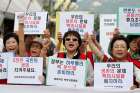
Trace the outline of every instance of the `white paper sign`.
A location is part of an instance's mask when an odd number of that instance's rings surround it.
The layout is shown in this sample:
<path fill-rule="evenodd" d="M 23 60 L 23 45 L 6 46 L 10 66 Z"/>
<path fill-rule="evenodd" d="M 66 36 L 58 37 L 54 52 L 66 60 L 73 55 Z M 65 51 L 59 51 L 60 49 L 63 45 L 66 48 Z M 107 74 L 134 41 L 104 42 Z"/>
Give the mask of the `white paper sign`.
<path fill-rule="evenodd" d="M 117 63 L 113 62 L 111 63 L 107 62 L 109 63 L 95 63 L 94 66 L 94 87 L 97 89 L 120 89 L 129 90 L 130 88 L 133 84 L 133 63 L 127 62 L 115 62 Z"/>
<path fill-rule="evenodd" d="M 57 58 L 49 57 L 49 59 L 47 60 L 49 60 L 48 64 L 47 75 L 46 83 L 47 85 L 51 85 L 65 87 L 77 87 L 82 88 L 80 87 L 85 87 L 86 81 L 86 61 L 82 60 L 71 59 Z"/>
<path fill-rule="evenodd" d="M 7 67 L 9 61 L 10 63 L 10 59 L 14 56 L 14 53 L 10 52 L 1 52 L 0 55 L 0 79 L 7 79 Z"/>
<path fill-rule="evenodd" d="M 118 22 L 119 28 L 121 33 L 132 34 L 137 34 L 135 35 L 140 34 L 140 29 L 139 31 L 140 27 L 140 6 L 139 8 L 137 7 L 120 7 L 119 10 L 118 18 Z"/>
<path fill-rule="evenodd" d="M 8 63 L 8 83 L 15 84 L 41 84 L 41 81 L 39 79 L 40 75 L 41 77 L 43 73 L 43 58 L 39 57 L 15 57 L 11 60 L 12 61 Z"/>
<path fill-rule="evenodd" d="M 18 24 L 18 17 L 22 15 L 24 15 L 24 34 L 44 34 L 44 32 L 43 32 L 46 28 L 46 23 L 48 19 L 46 18 L 48 17 L 47 12 L 28 12 L 24 14 L 24 12 L 15 12 L 15 20 L 14 27 L 14 31 L 18 31 L 19 24 L 18 26 L 19 22 Z"/>
<path fill-rule="evenodd" d="M 100 16 L 100 42 L 101 46 L 104 46 L 102 48 L 105 54 L 109 56 L 108 51 L 109 43 L 113 36 L 114 28 L 115 30 L 117 23 L 116 25 L 117 21 L 116 23 L 117 15 L 115 14 L 103 14 L 101 15 Z"/>
<path fill-rule="evenodd" d="M 59 25 L 59 30 L 62 34 L 63 36 L 64 34 L 64 33 L 70 30 L 74 30 L 78 32 L 79 32 L 79 34 L 83 36 L 85 34 L 83 33 L 89 32 L 87 33 L 91 34 L 94 28 L 93 29 L 94 23 L 94 16 L 93 14 L 89 14 L 86 12 L 60 12 L 59 15 L 59 23 L 56 25 Z"/>

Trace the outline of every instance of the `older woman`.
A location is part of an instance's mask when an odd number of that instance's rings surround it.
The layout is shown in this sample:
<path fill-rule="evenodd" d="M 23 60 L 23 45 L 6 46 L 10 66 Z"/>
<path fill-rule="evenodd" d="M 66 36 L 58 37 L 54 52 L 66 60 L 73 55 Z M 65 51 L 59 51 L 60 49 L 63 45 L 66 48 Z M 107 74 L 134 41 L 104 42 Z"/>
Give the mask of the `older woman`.
<path fill-rule="evenodd" d="M 79 49 L 82 43 L 81 37 L 80 36 L 78 32 L 76 31 L 69 31 L 65 33 L 62 40 L 63 40 L 63 44 L 66 50 L 66 52 L 59 52 L 53 56 L 60 58 L 64 58 L 75 59 L 80 59 L 85 60 L 87 59 L 85 54 L 80 52 Z M 93 85 L 93 78 L 94 80 L 93 75 L 94 77 L 93 73 L 93 69 L 92 64 L 88 61 L 87 77 L 86 84 L 90 86 Z M 61 43 L 61 39 L 59 39 L 60 41 Z M 61 36 L 62 35 L 58 36 L 61 37 Z"/>

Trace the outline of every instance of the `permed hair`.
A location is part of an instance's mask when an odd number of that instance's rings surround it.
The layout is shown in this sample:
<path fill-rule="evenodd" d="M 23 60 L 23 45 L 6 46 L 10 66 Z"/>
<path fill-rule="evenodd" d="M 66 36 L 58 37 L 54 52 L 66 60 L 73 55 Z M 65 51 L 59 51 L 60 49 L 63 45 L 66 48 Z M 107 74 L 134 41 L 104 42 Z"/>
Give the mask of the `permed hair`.
<path fill-rule="evenodd" d="M 113 56 L 112 53 L 113 46 L 116 41 L 118 40 L 122 40 L 126 43 L 127 47 L 128 50 L 129 48 L 129 44 L 127 38 L 122 35 L 118 35 L 118 36 L 113 37 L 109 44 L 108 51 L 108 53 L 112 56 Z"/>

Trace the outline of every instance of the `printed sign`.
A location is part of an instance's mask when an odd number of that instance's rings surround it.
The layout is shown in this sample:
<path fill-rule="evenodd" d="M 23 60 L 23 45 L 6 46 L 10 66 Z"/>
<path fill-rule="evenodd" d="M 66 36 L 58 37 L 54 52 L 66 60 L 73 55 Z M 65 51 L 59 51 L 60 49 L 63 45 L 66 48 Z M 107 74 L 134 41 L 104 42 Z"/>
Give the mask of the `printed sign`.
<path fill-rule="evenodd" d="M 7 79 L 7 65 L 9 61 L 10 63 L 10 61 L 14 55 L 14 53 L 10 52 L 4 52 L 2 53 L 1 51 L 0 56 L 0 79 Z"/>
<path fill-rule="evenodd" d="M 42 81 L 39 80 L 39 77 L 42 76 L 43 72 L 43 58 L 39 57 L 15 57 L 11 60 L 12 61 L 8 63 L 8 83 L 15 84 L 41 84 Z"/>
<path fill-rule="evenodd" d="M 18 20 L 21 15 L 24 15 L 24 34 L 44 34 L 44 32 L 43 32 L 46 28 L 46 23 L 48 19 L 47 20 L 48 15 L 47 17 L 47 12 L 25 12 L 27 13 L 21 12 L 15 12 L 15 18 L 14 31 L 18 31 L 19 24 Z"/>
<path fill-rule="evenodd" d="M 114 29 L 115 29 L 117 24 L 116 23 L 117 15 L 115 14 L 104 14 L 100 15 L 100 42 L 101 46 L 105 46 L 103 47 L 102 48 L 105 54 L 109 56 L 108 51 L 109 43 L 113 36 Z"/>
<path fill-rule="evenodd" d="M 119 62 L 113 63 L 113 62 L 111 63 L 95 63 L 94 66 L 94 87 L 98 89 L 120 89 L 129 90 L 130 88 L 133 84 L 133 63 L 127 62 Z"/>
<path fill-rule="evenodd" d="M 124 33 L 129 34 L 137 34 L 135 35 L 140 34 L 140 29 L 139 31 L 140 27 L 140 8 L 136 7 L 138 8 L 134 7 L 120 7 L 119 9 L 118 20 L 119 18 L 118 23 L 120 31 L 120 32 L 126 34 Z"/>
<path fill-rule="evenodd" d="M 66 87 L 85 87 L 86 81 L 86 61 L 82 60 L 70 59 L 59 58 L 49 57 L 48 62 L 49 60 L 48 65 L 47 73 L 46 84 L 49 85 L 59 86 Z"/>
<path fill-rule="evenodd" d="M 90 14 L 89 14 L 86 12 L 58 12 L 57 15 L 57 21 L 59 21 L 55 23 L 57 23 L 56 25 L 56 29 L 57 31 L 61 31 L 62 35 L 64 35 L 64 33 L 70 30 L 74 30 L 78 32 L 80 32 L 78 33 L 82 36 L 85 34 L 83 33 L 89 32 L 87 33 L 91 34 L 94 28 L 93 29 L 94 23 L 94 15 Z"/>

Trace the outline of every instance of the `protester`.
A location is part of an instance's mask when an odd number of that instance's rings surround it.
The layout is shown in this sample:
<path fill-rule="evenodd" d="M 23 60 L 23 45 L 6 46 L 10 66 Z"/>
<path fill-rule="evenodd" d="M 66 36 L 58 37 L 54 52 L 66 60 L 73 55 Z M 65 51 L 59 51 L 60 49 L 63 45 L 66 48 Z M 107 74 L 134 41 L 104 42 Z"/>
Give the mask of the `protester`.
<path fill-rule="evenodd" d="M 23 20 L 19 20 L 19 30 L 15 33 L 14 34 L 11 30 L 11 32 L 6 34 L 7 35 L 4 35 L 3 39 L 3 43 L 4 47 L 3 48 L 3 52 L 12 52 L 16 55 L 14 56 L 17 57 L 22 56 L 20 57 L 24 56 L 24 52 L 23 52 L 25 47 L 24 46 L 24 40 L 23 27 L 23 23 L 21 21 Z M 7 84 L 7 79 L 1 79 L 0 82 L 0 84 Z"/>
<path fill-rule="evenodd" d="M 134 65 L 138 68 L 140 68 L 140 63 L 139 61 L 132 58 L 128 52 L 129 47 L 129 43 L 128 42 L 126 37 L 125 39 L 125 37 L 121 35 L 116 35 L 118 36 L 113 37 L 111 41 L 110 40 L 110 45 L 109 49 L 111 58 L 109 58 L 104 54 L 96 47 L 94 43 L 92 43 L 90 37 L 89 40 L 90 43 L 89 43 L 92 50 L 93 51 L 97 54 L 100 60 L 100 61 L 105 62 L 133 62 Z"/>
<path fill-rule="evenodd" d="M 87 35 L 87 34 L 86 32 L 82 38 L 82 42 L 80 48 L 79 46 L 79 51 L 80 53 L 84 53 L 86 55 L 86 59 L 87 57 L 90 61 L 94 69 L 94 61 L 96 61 L 97 63 L 98 59 L 96 55 L 97 54 L 94 54 L 92 50 L 91 52 L 89 48 L 88 50 L 88 43 L 89 45 L 87 38 L 88 40 Z M 56 46 L 56 51 L 59 52 L 60 52 L 60 49 L 62 41 L 62 36 L 61 32 L 59 32 L 57 33 L 58 41 L 58 42 Z M 95 34 L 93 38 L 92 37 L 93 43 L 94 41 L 96 45 L 100 50 L 101 48 L 101 47 L 97 40 L 96 41 L 96 36 Z"/>
<path fill-rule="evenodd" d="M 84 53 L 80 53 L 79 48 L 81 45 L 82 41 L 80 36 L 78 32 L 74 31 L 69 31 L 65 33 L 63 37 L 63 44 L 66 50 L 66 52 L 59 52 L 53 56 L 60 58 L 77 59 L 86 60 L 86 55 Z M 87 78 L 86 82 L 87 86 L 92 86 L 93 84 L 93 69 L 91 64 L 88 59 L 88 65 Z"/>
<path fill-rule="evenodd" d="M 19 26 L 19 30 L 15 32 L 17 33 L 13 33 L 11 30 L 11 32 L 6 34 L 5 36 L 4 34 L 3 41 L 3 46 L 4 44 L 3 52 L 14 52 L 15 54 L 15 56 L 21 56 L 21 57 L 26 55 L 24 55 L 25 49 L 24 51 L 25 47 L 24 40 L 24 36 L 23 27 L 24 25 L 21 21 L 20 19 Z"/>
<path fill-rule="evenodd" d="M 127 35 L 127 37 L 126 37 L 128 41 L 129 48 L 128 53 L 131 57 L 131 58 L 136 60 L 139 61 L 140 61 L 140 51 L 139 53 L 140 50 L 138 45 L 139 39 L 140 41 L 140 36 L 138 35 Z M 140 74 L 140 69 L 136 66 L 134 66 L 134 86 L 131 87 L 131 89 L 136 89 L 134 88 L 140 87 L 140 77 L 139 72 Z M 114 32 L 114 37 L 118 36 L 120 33 L 118 28 L 116 28 Z"/>
<path fill-rule="evenodd" d="M 139 53 L 140 49 L 138 45 L 140 37 L 139 35 L 128 35 L 127 37 L 129 42 L 129 46 L 130 46 L 129 52 L 132 58 L 138 60 L 140 63 L 140 51 Z M 138 87 L 140 87 L 140 68 L 139 68 L 135 66 L 134 67 L 134 71 L 135 81 L 136 79 L 135 85 Z"/>
<path fill-rule="evenodd" d="M 41 51 L 43 47 L 42 42 L 42 40 L 38 38 L 35 38 L 32 42 L 30 46 L 30 51 L 31 57 L 40 57 Z"/>

